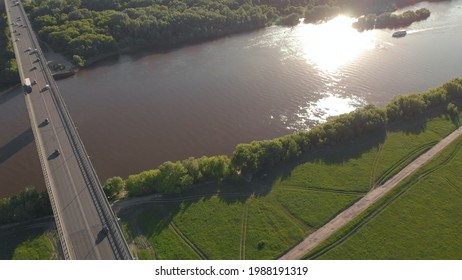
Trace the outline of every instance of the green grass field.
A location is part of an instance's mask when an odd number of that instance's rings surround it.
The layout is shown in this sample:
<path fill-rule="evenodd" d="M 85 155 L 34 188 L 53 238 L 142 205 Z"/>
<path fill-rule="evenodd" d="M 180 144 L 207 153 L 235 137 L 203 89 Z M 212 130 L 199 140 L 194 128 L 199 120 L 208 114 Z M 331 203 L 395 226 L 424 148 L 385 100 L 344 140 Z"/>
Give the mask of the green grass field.
<path fill-rule="evenodd" d="M 129 239 L 133 240 L 135 247 L 135 254 L 138 259 L 199 259 L 199 257 L 175 232 L 164 218 L 160 207 L 156 206 L 152 207 L 144 207 L 135 211 L 125 211 L 121 216 L 123 220 L 130 221 L 125 223 L 123 228 L 126 235 Z"/>
<path fill-rule="evenodd" d="M 220 194 L 211 197 L 176 203 L 155 204 L 125 211 L 122 216 L 125 231 L 136 248 L 138 258 L 155 259 L 275 259 L 334 217 L 338 213 L 359 199 L 373 187 L 389 178 L 456 128 L 455 124 L 441 112 L 433 112 L 416 120 L 394 124 L 386 131 L 376 133 L 350 143 L 327 147 L 286 165 L 271 171 L 267 178 L 255 179 L 252 183 L 236 187 L 225 183 L 214 189 L 220 189 Z M 224 196 L 227 192 L 231 192 L 242 191 L 246 196 Z M 187 197 L 202 192 L 196 189 L 196 193 L 182 194 Z M 377 237 L 378 245 L 384 239 Z"/>
<path fill-rule="evenodd" d="M 239 201 L 234 201 L 228 202 L 215 196 L 211 198 L 205 199 L 190 203 L 181 202 L 180 208 L 173 218 L 175 224 L 184 235 L 202 251 L 207 259 L 239 259 L 240 237 L 243 208 L 243 203 Z"/>
<path fill-rule="evenodd" d="M 299 219 L 313 231 L 323 225 L 327 221 L 334 217 L 342 209 L 360 199 L 363 195 L 345 193 L 329 192 L 313 190 L 307 190 L 301 191 L 297 189 L 281 188 L 273 191 L 271 195 L 274 195 L 275 199 L 289 211 L 291 215 Z"/>
<path fill-rule="evenodd" d="M 57 249 L 55 233 L 44 228 L 38 227 L 40 228 L 18 228 L 6 230 L 0 233 L 0 259 L 5 260 L 45 260 L 58 259 L 59 255 Z"/>
<path fill-rule="evenodd" d="M 401 195 L 390 195 L 383 199 L 386 203 L 382 207 L 378 206 L 371 213 L 372 218 L 362 222 L 356 221 L 360 226 L 342 242 L 320 254 L 316 257 L 323 259 L 462 259 L 462 237 L 460 233 L 462 229 L 462 187 L 460 183 L 462 179 L 462 139 L 458 139 L 440 155 L 427 165 L 421 169 L 418 175 L 402 184 L 401 188 L 405 190 Z"/>
<path fill-rule="evenodd" d="M 245 259 L 274 259 L 282 252 L 296 243 L 302 240 L 308 231 L 307 227 L 291 215 L 282 207 L 267 197 L 262 198 L 255 198 L 250 201 L 248 212 L 248 219 L 246 235 Z"/>

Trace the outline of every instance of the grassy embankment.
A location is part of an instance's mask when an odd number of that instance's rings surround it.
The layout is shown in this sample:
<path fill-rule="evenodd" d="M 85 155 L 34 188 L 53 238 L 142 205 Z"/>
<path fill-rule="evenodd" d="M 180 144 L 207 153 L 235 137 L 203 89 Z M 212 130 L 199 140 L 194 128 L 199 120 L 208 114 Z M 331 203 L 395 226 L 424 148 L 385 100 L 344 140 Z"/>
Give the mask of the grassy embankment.
<path fill-rule="evenodd" d="M 56 233 L 48 229 L 47 226 L 40 227 L 23 226 L 25 227 L 3 230 L 0 234 L 0 259 L 5 260 L 44 260 L 59 259 L 59 255 L 56 242 Z"/>
<path fill-rule="evenodd" d="M 446 114 L 443 108 L 426 114 L 417 119 L 395 123 L 382 131 L 347 144 L 326 147 L 274 171 L 266 178 L 258 179 L 245 186 L 234 186 L 224 183 L 220 186 L 212 186 L 205 190 L 196 189 L 182 194 L 182 199 L 129 209 L 121 213 L 124 229 L 129 241 L 132 241 L 139 259 L 271 259 L 276 258 L 331 219 L 338 213 L 359 199 L 374 186 L 384 181 L 456 128 L 456 126 Z M 204 193 L 217 193 L 213 195 L 197 196 L 200 191 Z"/>
<path fill-rule="evenodd" d="M 365 213 L 346 226 L 312 252 L 306 258 L 333 259 L 462 259 L 462 238 L 460 234 L 462 227 L 462 186 L 458 183 L 462 181 L 462 175 L 460 171 L 462 167 L 462 138 L 459 138 L 428 164 L 413 176 L 409 178 L 390 194 L 374 205 Z"/>

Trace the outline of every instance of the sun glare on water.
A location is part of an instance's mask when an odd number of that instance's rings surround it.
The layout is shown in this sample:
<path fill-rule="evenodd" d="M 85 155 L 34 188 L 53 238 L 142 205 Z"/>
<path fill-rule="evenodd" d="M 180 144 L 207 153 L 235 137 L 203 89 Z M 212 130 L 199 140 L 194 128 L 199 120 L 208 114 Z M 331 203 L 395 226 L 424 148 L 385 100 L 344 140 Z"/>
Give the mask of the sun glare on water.
<path fill-rule="evenodd" d="M 345 87 L 342 83 L 343 79 L 349 75 L 346 67 L 354 64 L 366 52 L 375 48 L 378 39 L 373 32 L 359 32 L 351 26 L 355 19 L 344 16 L 339 16 L 323 24 L 303 24 L 294 29 L 291 38 L 291 43 L 287 49 L 288 53 L 298 57 L 302 57 L 309 65 L 316 69 L 322 84 L 313 92 L 307 92 L 306 104 L 300 104 L 296 113 L 284 120 L 288 129 L 298 130 L 303 129 L 309 129 L 313 124 L 325 122 L 329 117 L 349 112 L 365 104 L 365 100 L 359 96 L 346 92 Z"/>
<path fill-rule="evenodd" d="M 321 70 L 327 72 L 333 72 L 337 70 L 341 67 L 357 58 L 365 50 L 373 48 L 374 44 L 373 39 L 375 38 L 365 33 L 360 33 L 352 27 L 354 19 L 344 16 L 339 16 L 329 21 L 320 25 L 309 24 L 302 28 L 298 29 L 299 34 L 297 34 L 303 49 L 303 54 L 307 61 L 313 64 Z"/>

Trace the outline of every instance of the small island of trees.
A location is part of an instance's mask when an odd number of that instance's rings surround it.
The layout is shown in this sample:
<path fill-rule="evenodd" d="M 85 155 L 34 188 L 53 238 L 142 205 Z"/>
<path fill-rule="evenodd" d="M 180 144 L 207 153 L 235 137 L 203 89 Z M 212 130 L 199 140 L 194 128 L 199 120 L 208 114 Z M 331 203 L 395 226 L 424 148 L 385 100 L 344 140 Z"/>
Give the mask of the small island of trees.
<path fill-rule="evenodd" d="M 430 12 L 427 8 L 422 8 L 415 11 L 406 11 L 401 14 L 396 14 L 388 12 L 379 15 L 371 14 L 359 18 L 357 22 L 353 23 L 353 27 L 360 31 L 368 30 L 372 29 L 376 29 L 391 28 L 389 29 L 397 28 L 406 27 L 410 25 L 414 22 L 421 21 L 426 19 L 430 16 Z"/>

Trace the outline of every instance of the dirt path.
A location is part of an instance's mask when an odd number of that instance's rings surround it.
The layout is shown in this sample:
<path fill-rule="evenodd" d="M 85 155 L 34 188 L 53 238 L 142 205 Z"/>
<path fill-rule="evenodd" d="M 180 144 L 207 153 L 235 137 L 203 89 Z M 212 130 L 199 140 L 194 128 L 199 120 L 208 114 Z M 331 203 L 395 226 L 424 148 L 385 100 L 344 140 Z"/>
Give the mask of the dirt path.
<path fill-rule="evenodd" d="M 284 255 L 280 257 L 280 259 L 291 260 L 299 259 L 303 257 L 338 230 L 356 217 L 398 185 L 402 181 L 429 161 L 457 138 L 462 135 L 462 127 L 460 127 L 438 143 L 428 151 L 420 156 L 408 165 L 397 174 L 380 186 L 374 189 L 353 205 L 338 215 L 322 227 L 310 235 Z"/>

